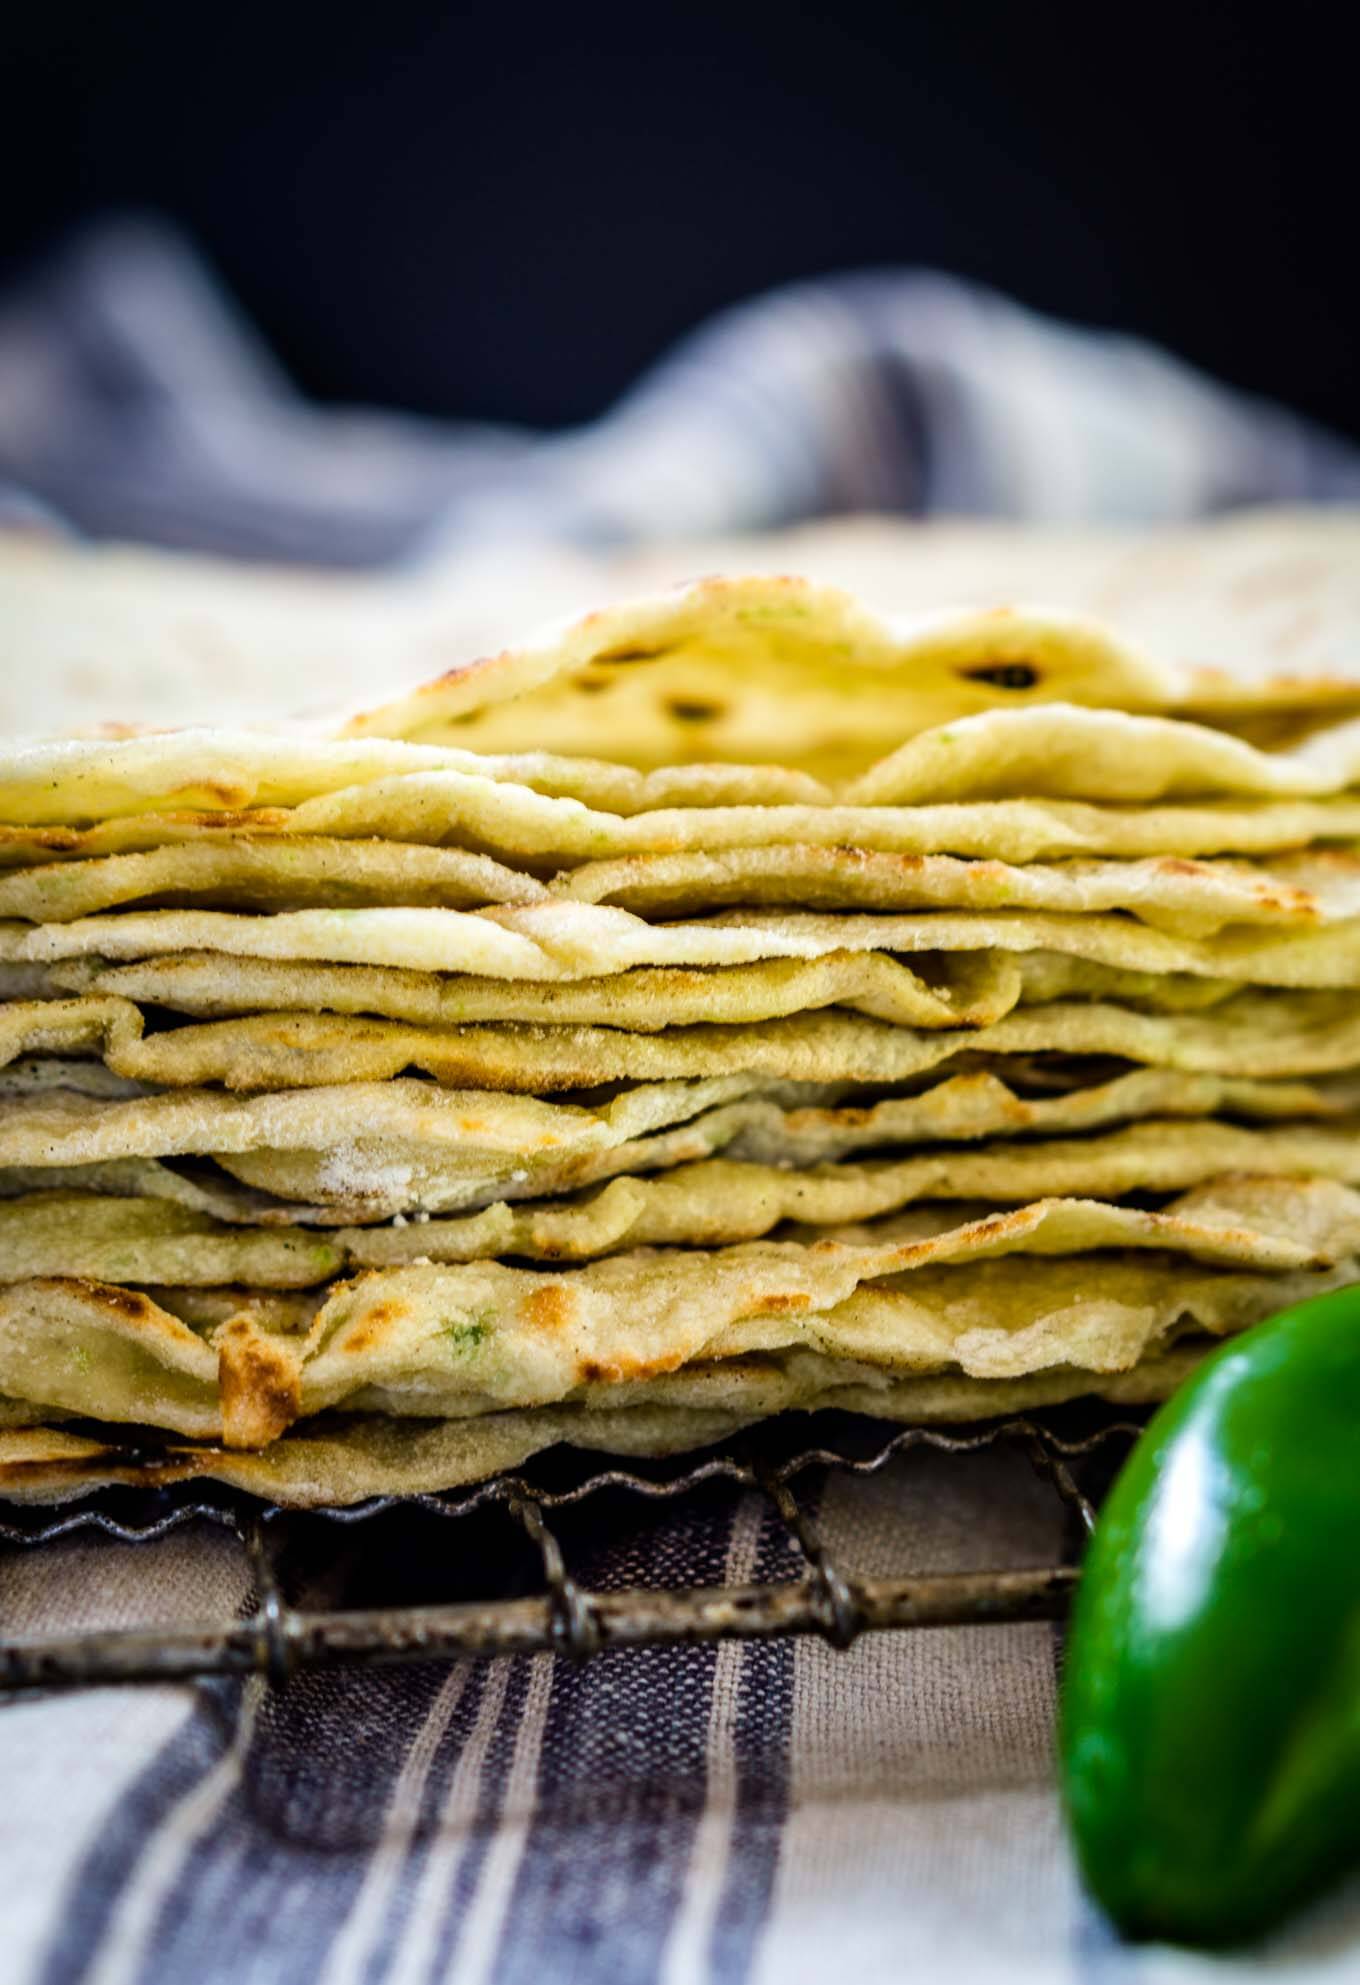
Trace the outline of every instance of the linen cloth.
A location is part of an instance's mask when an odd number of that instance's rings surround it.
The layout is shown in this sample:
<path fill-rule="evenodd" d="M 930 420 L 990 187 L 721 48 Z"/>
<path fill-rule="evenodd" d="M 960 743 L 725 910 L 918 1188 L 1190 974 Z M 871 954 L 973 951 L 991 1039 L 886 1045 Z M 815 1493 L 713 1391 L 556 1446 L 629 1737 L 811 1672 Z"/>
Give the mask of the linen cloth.
<path fill-rule="evenodd" d="M 260 557 L 367 566 L 510 537 L 609 545 L 732 534 L 826 515 L 877 510 L 1007 517 L 1045 522 L 1167 522 L 1236 504 L 1360 498 L 1360 452 L 1277 407 L 1230 393 L 1139 340 L 1080 332 L 1039 318 L 996 294 L 931 272 L 867 272 L 796 286 L 732 310 L 686 339 L 594 426 L 546 438 L 502 428 L 308 407 L 184 242 L 153 222 L 130 218 L 83 236 L 0 305 L 0 518 L 60 517 L 79 532 Z"/>
<path fill-rule="evenodd" d="M 1360 1888 L 1319 1909 L 1270 1947 L 1230 1961 L 1120 1946 L 1081 1896 L 1063 1838 L 1051 1771 L 1059 1633 L 1032 1625 L 873 1636 L 842 1653 L 813 1640 L 613 1653 L 579 1669 L 553 1656 L 178 1688 L 113 1691 L 0 1705 L 0 1975 L 7 1985 L 482 1985 L 686 1985 L 695 1980 L 817 1985 L 841 1977 L 1087 1985 L 1236 1985 L 1237 1979 L 1360 1977 Z M 861 508 L 1090 520 L 1184 518 L 1237 501 L 1360 497 L 1360 454 L 1280 410 L 1235 398 L 1145 345 L 1069 331 L 943 276 L 883 273 L 812 284 L 748 306 L 698 333 L 593 429 L 551 438 L 306 408 L 182 243 L 141 222 L 93 235 L 0 306 L 0 514 L 12 522 L 322 563 L 377 564 L 514 538 L 608 544 L 760 527 Z M 1013 1451 L 958 1458 L 912 1453 L 870 1479 L 831 1477 L 817 1514 L 837 1561 L 869 1573 L 1051 1562 L 1061 1547 L 1062 1509 Z M 230 1615 L 251 1602 L 247 1561 L 220 1532 L 195 1527 L 134 1549 L 79 1534 L 36 1551 L 0 1549 L 0 1630 L 5 1636 Z M 588 1586 L 710 1583 L 797 1575 L 787 1535 L 763 1501 L 702 1498 L 645 1521 L 634 1510 L 587 1527 L 571 1569 Z M 342 1534 L 306 1530 L 286 1566 L 296 1597 L 338 1607 L 372 1596 L 362 1525 Z"/>

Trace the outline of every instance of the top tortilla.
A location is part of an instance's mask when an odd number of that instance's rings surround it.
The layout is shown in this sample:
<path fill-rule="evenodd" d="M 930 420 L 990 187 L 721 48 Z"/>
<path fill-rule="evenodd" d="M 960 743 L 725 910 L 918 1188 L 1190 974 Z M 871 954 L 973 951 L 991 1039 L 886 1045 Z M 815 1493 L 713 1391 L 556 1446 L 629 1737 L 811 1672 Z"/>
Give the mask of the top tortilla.
<path fill-rule="evenodd" d="M 1310 797 L 1345 791 L 1360 770 L 1360 673 L 1352 666 L 1360 603 L 1353 577 L 1360 522 L 1330 519 L 1313 537 L 1301 520 L 1280 526 L 1294 561 L 1274 578 L 1298 604 L 1293 626 L 1250 636 L 1251 574 L 1238 572 L 1221 600 L 1214 645 L 1185 649 L 1162 627 L 1155 645 L 1127 632 L 1131 597 L 1104 619 L 1063 606 L 1004 604 L 882 615 L 834 587 L 779 575 L 705 579 L 664 595 L 616 604 L 480 660 L 470 661 L 374 707 L 277 734 L 211 729 L 14 746 L 0 758 L 0 822 L 69 825 L 162 807 L 206 811 L 293 805 L 406 772 L 462 771 L 579 798 L 569 766 L 581 757 L 647 778 L 693 770 L 699 803 L 791 801 L 905 805 L 1012 794 L 1138 802 L 1176 796 Z M 649 805 L 676 803 L 667 786 L 650 795 Z M 1305 638 L 1318 620 L 1329 630 L 1322 643 Z M 1165 582 L 1169 623 L 1177 583 Z"/>
<path fill-rule="evenodd" d="M 1355 511 L 1250 511 L 1190 527 L 1059 530 L 993 523 L 860 518 L 605 556 L 517 544 L 508 557 L 484 546 L 454 565 L 389 576 L 305 572 L 123 547 L 73 547 L 0 534 L 0 622 L 7 635 L 7 667 L 0 670 L 0 733 L 68 731 L 95 722 L 165 725 L 271 722 L 336 707 L 389 701 L 460 662 L 495 652 L 535 623 L 593 606 L 655 593 L 705 573 L 796 572 L 848 590 L 880 612 L 915 619 L 941 610 L 1051 600 L 1116 630 L 1123 641 L 1163 661 L 1241 683 L 1317 681 L 1353 674 L 1360 582 Z"/>

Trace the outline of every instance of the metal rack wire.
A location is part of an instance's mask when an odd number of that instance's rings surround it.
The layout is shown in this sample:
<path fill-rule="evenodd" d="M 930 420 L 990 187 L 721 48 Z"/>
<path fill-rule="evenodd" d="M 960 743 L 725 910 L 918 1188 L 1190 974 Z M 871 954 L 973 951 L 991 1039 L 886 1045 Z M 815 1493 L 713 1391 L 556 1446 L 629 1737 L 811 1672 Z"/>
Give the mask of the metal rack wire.
<path fill-rule="evenodd" d="M 780 1451 L 778 1436 L 758 1436 L 669 1468 L 602 1468 L 580 1461 L 543 1478 L 528 1471 L 502 1476 L 460 1493 L 382 1501 L 321 1513 L 330 1524 L 350 1526 L 398 1509 L 418 1509 L 455 1524 L 491 1507 L 506 1510 L 538 1554 L 544 1590 L 530 1595 L 317 1612 L 288 1603 L 278 1577 L 276 1539 L 299 1516 L 228 1493 L 116 1492 L 61 1515 L 13 1511 L 0 1522 L 0 1542 L 31 1549 L 85 1531 L 128 1545 L 160 1538 L 188 1523 L 209 1523 L 228 1531 L 250 1556 L 256 1605 L 247 1617 L 207 1627 L 120 1629 L 57 1638 L 0 1640 L 0 1690 L 29 1691 L 262 1673 L 278 1685 L 299 1668 L 556 1650 L 580 1661 L 616 1647 L 814 1633 L 843 1648 L 865 1632 L 926 1626 L 977 1625 L 1063 1617 L 1079 1574 L 1071 1560 L 1028 1568 L 867 1577 L 841 1570 L 830 1557 L 802 1491 L 808 1476 L 873 1474 L 904 1452 L 923 1448 L 945 1459 L 1005 1444 L 1018 1447 L 1066 1510 L 1074 1548 L 1095 1519 L 1082 1474 L 1108 1472 L 1140 1427 L 1129 1421 L 1099 1421 L 1071 1431 L 1024 1417 L 964 1431 L 909 1427 L 890 1432 L 877 1424 L 832 1416 L 838 1424 L 829 1443 Z M 787 1583 L 595 1591 L 578 1584 L 547 1515 L 612 1489 L 655 1502 L 685 1497 L 710 1484 L 763 1496 L 773 1506 L 795 1546 L 801 1574 Z"/>

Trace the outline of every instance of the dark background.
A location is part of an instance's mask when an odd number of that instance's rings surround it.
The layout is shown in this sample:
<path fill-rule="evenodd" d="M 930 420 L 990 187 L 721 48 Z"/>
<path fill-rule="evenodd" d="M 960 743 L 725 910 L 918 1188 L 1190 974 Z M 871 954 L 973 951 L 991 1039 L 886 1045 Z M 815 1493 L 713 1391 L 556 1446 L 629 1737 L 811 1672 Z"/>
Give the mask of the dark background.
<path fill-rule="evenodd" d="M 759 8 L 706 1 L 583 9 L 374 0 L 352 13 L 250 1 L 220 10 L 176 0 L 122 6 L 45 2 L 11 10 L 2 35 L 0 281 L 82 217 L 128 205 L 164 210 L 191 231 L 299 382 L 316 395 L 553 425 L 598 413 L 670 341 L 716 308 L 788 279 L 854 266 L 925 263 L 984 280 L 1043 310 L 1151 334 L 1217 374 L 1360 433 L 1353 68 L 1334 27 L 1341 11 L 1313 5 L 1049 8 L 1013 4 Z"/>

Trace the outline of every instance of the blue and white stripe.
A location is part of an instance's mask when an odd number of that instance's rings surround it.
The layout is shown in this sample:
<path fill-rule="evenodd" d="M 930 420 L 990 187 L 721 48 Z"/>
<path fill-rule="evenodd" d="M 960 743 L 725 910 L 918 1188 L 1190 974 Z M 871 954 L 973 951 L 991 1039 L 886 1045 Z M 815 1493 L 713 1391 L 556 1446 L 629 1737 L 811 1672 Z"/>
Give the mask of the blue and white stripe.
<path fill-rule="evenodd" d="M 1210 1985 L 1204 1960 L 1118 1946 L 1082 1902 L 1064 1845 L 1052 1778 L 1053 1634 L 1027 1626 L 870 1637 L 845 1654 L 814 1640 L 619 1652 L 577 1669 L 556 1656 L 298 1677 L 277 1694 L 258 1682 L 13 1705 L 0 1713 L 0 1901 L 6 1985 L 440 1985 L 823 1985 L 838 1979 L 956 1978 L 980 1985 Z M 1035 1562 L 1055 1551 L 1061 1514 L 1017 1454 L 948 1459 L 915 1453 L 870 1480 L 836 1480 L 820 1506 L 820 1526 L 838 1560 L 866 1571 Z M 661 1526 L 624 1516 L 573 1561 L 582 1578 L 602 1584 L 789 1577 L 796 1569 L 786 1535 L 763 1502 L 695 1502 Z M 1359 1892 L 1301 1926 L 1273 1957 L 1213 1965 L 1212 1985 L 1272 1976 L 1351 1977 Z M 180 1536 L 160 1559 L 164 1601 L 194 1587 L 215 1606 L 244 1602 L 239 1571 L 192 1564 L 205 1540 Z M 0 1559 L 0 1610 L 35 1631 L 62 1614 L 64 1594 L 36 1603 L 36 1560 Z M 67 1565 L 94 1591 L 131 1555 L 88 1545 Z"/>
<path fill-rule="evenodd" d="M 685 340 L 596 424 L 559 436 L 306 405 L 185 243 L 154 222 L 125 219 L 76 240 L 20 293 L 0 300 L 0 526 L 63 518 L 78 532 L 310 564 L 375 565 L 525 538 L 599 546 L 721 535 L 856 511 L 990 515 L 1045 522 L 1178 521 L 1233 504 L 1360 498 L 1360 452 L 1280 408 L 1229 392 L 1151 345 L 1049 322 L 995 294 L 929 271 L 868 271 L 795 286 L 729 311 Z"/>

